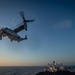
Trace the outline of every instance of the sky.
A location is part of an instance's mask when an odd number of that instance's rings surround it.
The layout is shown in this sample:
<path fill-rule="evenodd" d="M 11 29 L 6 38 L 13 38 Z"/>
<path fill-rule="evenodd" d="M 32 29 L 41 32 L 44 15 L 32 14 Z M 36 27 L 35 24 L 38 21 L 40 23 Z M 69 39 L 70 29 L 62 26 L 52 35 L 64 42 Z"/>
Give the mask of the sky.
<path fill-rule="evenodd" d="M 73 0 L 0 0 L 0 28 L 7 27 L 12 29 L 12 30 L 18 27 L 19 26 L 18 24 L 22 22 L 22 19 L 19 13 L 20 11 L 24 11 L 26 20 L 27 19 L 35 19 L 35 22 L 30 23 L 26 23 L 28 24 L 28 31 L 23 30 L 17 34 L 23 37 L 26 35 L 28 36 L 28 40 L 25 40 L 18 43 L 17 41 L 13 41 L 12 43 L 8 37 L 3 37 L 1 41 L 0 39 L 0 66 L 44 66 L 48 64 L 48 63 L 52 63 L 53 59 L 54 60 L 58 63 L 63 63 L 65 65 L 75 65 L 75 1 Z"/>

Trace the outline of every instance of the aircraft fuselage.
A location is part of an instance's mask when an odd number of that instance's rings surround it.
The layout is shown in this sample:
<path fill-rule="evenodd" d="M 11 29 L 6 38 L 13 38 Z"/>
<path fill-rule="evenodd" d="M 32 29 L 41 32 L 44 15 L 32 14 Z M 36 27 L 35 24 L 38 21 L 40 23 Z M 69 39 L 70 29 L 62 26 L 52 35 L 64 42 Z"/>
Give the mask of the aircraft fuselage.
<path fill-rule="evenodd" d="M 16 33 L 14 33 L 16 32 L 8 28 L 2 28 L 3 34 L 4 35 L 8 36 L 8 37 L 12 42 L 14 40 L 19 42 L 20 40 L 21 42 L 21 37 Z"/>

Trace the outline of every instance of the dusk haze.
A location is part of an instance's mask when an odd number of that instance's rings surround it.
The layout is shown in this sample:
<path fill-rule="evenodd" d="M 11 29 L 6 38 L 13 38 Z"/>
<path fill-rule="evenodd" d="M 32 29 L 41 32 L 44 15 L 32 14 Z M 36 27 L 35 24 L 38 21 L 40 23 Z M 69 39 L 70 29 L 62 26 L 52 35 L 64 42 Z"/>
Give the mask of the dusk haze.
<path fill-rule="evenodd" d="M 49 62 L 50 63 L 53 63 L 51 62 L 56 61 L 59 65 L 59 63 L 63 63 L 65 65 L 75 65 L 75 0 L 0 0 L 0 29 L 3 28 L 7 27 L 13 30 L 19 26 L 18 23 L 19 25 L 22 21 L 22 18 L 19 13 L 20 11 L 24 11 L 25 17 L 28 20 L 34 19 L 36 21 L 32 22 L 29 22 L 27 23 L 28 29 L 27 31 L 23 30 L 17 34 L 21 36 L 21 37 L 25 37 L 26 34 L 27 36 L 27 40 L 19 41 L 21 42 L 13 41 L 11 42 L 9 38 L 7 37 L 2 37 L 2 40 L 0 40 L 0 66 L 47 66 Z"/>

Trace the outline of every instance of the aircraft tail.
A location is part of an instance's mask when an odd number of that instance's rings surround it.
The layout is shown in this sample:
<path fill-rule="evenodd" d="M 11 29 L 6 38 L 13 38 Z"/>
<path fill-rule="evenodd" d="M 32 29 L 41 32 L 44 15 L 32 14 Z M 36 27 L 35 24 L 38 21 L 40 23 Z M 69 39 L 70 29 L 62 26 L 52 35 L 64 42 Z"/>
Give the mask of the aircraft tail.
<path fill-rule="evenodd" d="M 25 35 L 25 38 L 21 38 L 21 42 L 23 40 L 27 40 L 27 35 Z"/>
<path fill-rule="evenodd" d="M 27 40 L 27 36 L 26 34 L 24 39 Z"/>

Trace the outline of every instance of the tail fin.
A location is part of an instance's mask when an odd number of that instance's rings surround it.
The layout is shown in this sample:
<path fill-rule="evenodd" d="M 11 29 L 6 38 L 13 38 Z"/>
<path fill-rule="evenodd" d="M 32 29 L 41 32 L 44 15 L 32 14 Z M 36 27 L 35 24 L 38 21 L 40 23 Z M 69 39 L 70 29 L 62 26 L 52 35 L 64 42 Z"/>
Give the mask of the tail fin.
<path fill-rule="evenodd" d="M 25 40 L 27 40 L 27 35 L 25 35 L 25 38 L 20 38 L 20 41 Z"/>
<path fill-rule="evenodd" d="M 25 39 L 27 40 L 27 35 L 25 35 Z"/>

